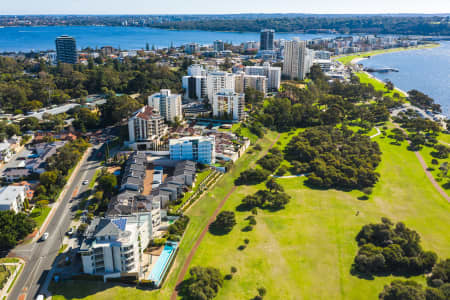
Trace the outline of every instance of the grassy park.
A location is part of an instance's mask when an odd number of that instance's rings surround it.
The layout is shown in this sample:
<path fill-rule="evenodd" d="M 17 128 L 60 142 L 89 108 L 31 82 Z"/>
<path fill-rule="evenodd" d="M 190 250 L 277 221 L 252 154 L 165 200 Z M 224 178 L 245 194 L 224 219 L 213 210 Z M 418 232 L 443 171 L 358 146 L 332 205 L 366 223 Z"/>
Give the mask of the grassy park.
<path fill-rule="evenodd" d="M 448 257 L 450 253 L 449 247 L 450 239 L 445 228 L 450 220 L 448 204 L 434 189 L 426 177 L 414 153 L 406 150 L 406 145 L 399 146 L 391 145 L 388 139 L 377 137 L 383 152 L 383 159 L 379 169 L 381 178 L 369 200 L 358 200 L 361 191 L 345 192 L 333 190 L 314 190 L 304 186 L 301 178 L 279 179 L 286 190 L 293 198 L 285 209 L 277 212 L 259 211 L 257 218 L 258 223 L 252 232 L 240 231 L 248 222 L 244 219 L 251 213 L 247 212 L 237 212 L 238 225 L 226 236 L 216 236 L 208 234 L 200 246 L 191 266 L 197 265 L 218 267 L 225 274 L 229 273 L 230 267 L 235 266 L 238 270 L 232 280 L 226 281 L 217 299 L 247 299 L 255 296 L 257 288 L 263 286 L 268 290 L 267 299 L 350 299 L 375 299 L 385 284 L 391 281 L 392 277 L 377 278 L 373 280 L 360 279 L 350 274 L 350 268 L 357 249 L 355 238 L 357 233 L 364 224 L 379 221 L 380 217 L 386 216 L 395 221 L 403 221 L 410 227 L 418 231 L 422 238 L 422 247 L 435 251 L 442 257 Z M 234 211 L 244 196 L 258 190 L 258 186 L 239 187 L 226 204 L 224 209 Z M 247 237 L 250 241 L 247 248 L 241 251 L 237 249 Z M 417 280 L 424 282 L 424 277 L 418 277 Z"/>
<path fill-rule="evenodd" d="M 51 290 L 53 293 L 53 299 L 57 300 L 70 299 L 83 299 L 87 300 L 96 299 L 125 299 L 129 300 L 146 298 L 144 299 L 169 299 L 177 280 L 178 275 L 186 258 L 209 218 L 213 213 L 219 203 L 232 188 L 234 179 L 237 178 L 242 171 L 248 169 L 251 164 L 261 157 L 263 153 L 276 139 L 278 133 L 272 132 L 268 132 L 265 137 L 258 142 L 264 150 L 258 152 L 254 151 L 245 155 L 237 161 L 232 170 L 220 179 L 212 191 L 208 192 L 190 208 L 186 214 L 190 217 L 190 222 L 184 236 L 174 264 L 163 286 L 160 290 L 150 292 L 128 287 L 122 287 L 115 285 L 84 281 L 69 281 L 51 285 Z M 82 290 L 78 289 L 80 285 L 84 286 Z"/>
<path fill-rule="evenodd" d="M 400 146 L 390 144 L 390 139 L 379 137 L 377 139 L 383 152 L 383 158 L 378 170 L 382 175 L 369 200 L 357 200 L 362 195 L 360 191 L 345 192 L 334 190 L 316 190 L 305 187 L 302 178 L 278 179 L 293 198 L 285 209 L 277 212 L 259 211 L 256 217 L 257 224 L 251 232 L 240 231 L 249 222 L 245 220 L 250 212 L 236 212 L 238 224 L 228 235 L 216 236 L 208 233 L 199 248 L 191 265 L 212 266 L 219 268 L 226 275 L 233 265 L 238 271 L 231 280 L 225 282 L 217 299 L 247 299 L 255 296 L 257 287 L 266 287 L 268 299 L 360 299 L 375 299 L 385 284 L 391 281 L 393 277 L 378 277 L 373 280 L 360 279 L 350 274 L 350 268 L 357 249 L 355 236 L 364 224 L 379 221 L 380 217 L 386 216 L 395 221 L 404 221 L 407 226 L 418 231 L 422 238 L 422 244 L 425 249 L 434 251 L 442 257 L 450 256 L 450 239 L 445 228 L 450 221 L 448 204 L 434 189 L 426 177 L 414 153 L 406 150 L 406 141 Z M 233 179 L 261 154 L 254 153 L 239 160 L 232 172 L 223 177 L 215 188 L 193 206 L 188 213 L 191 219 L 174 266 L 163 288 L 159 291 L 149 292 L 134 288 L 113 286 L 95 282 L 83 283 L 83 291 L 78 290 L 79 282 L 68 282 L 53 287 L 54 299 L 139 299 L 144 296 L 148 299 L 168 299 L 175 285 L 176 279 L 183 263 L 209 216 L 231 188 Z M 244 196 L 255 192 L 261 186 L 239 186 L 230 198 L 223 209 L 234 211 Z M 275 137 L 276 133 L 271 133 L 260 143 L 266 150 Z M 237 249 L 246 237 L 251 241 L 243 251 Z M 288 139 L 287 134 L 283 134 L 280 139 L 282 147 Z M 424 283 L 424 277 L 415 277 L 414 279 Z"/>
<path fill-rule="evenodd" d="M 423 45 L 415 47 L 407 47 L 409 48 L 403 47 L 387 49 L 383 49 L 366 52 L 362 52 L 349 55 L 345 55 L 336 57 L 336 60 L 340 61 L 342 64 L 347 65 L 351 64 L 352 60 L 356 59 L 357 58 L 364 58 L 368 56 L 372 56 L 382 54 L 395 52 L 411 50 L 416 50 L 420 49 L 437 47 L 440 45 L 438 44 L 429 44 L 427 45 Z"/>

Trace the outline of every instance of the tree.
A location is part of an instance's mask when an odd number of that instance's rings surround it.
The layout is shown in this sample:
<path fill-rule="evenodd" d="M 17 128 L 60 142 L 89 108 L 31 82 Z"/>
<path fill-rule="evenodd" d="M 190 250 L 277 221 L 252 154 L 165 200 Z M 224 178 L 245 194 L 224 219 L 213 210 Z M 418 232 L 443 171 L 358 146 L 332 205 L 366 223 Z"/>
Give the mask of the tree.
<path fill-rule="evenodd" d="M 236 224 L 235 213 L 231 211 L 221 211 L 217 216 L 215 221 L 211 224 L 211 228 L 214 232 L 223 233 L 227 233 L 231 231 L 232 229 Z"/>
<path fill-rule="evenodd" d="M 438 287 L 444 284 L 449 283 L 450 283 L 450 259 L 446 259 L 441 261 L 435 265 L 432 269 L 431 275 L 427 279 L 429 285 L 434 287 Z"/>
<path fill-rule="evenodd" d="M 104 196 L 108 198 L 110 198 L 113 194 L 114 190 L 117 185 L 117 178 L 114 174 L 106 173 L 99 177 L 98 182 L 98 189 L 104 192 Z"/>
<path fill-rule="evenodd" d="M 41 174 L 40 175 L 40 183 L 48 189 L 53 185 L 56 185 L 58 177 L 58 172 L 56 171 L 46 171 Z"/>
<path fill-rule="evenodd" d="M 266 187 L 270 190 L 271 193 L 273 191 L 278 192 L 283 192 L 284 190 L 284 188 L 279 184 L 276 181 L 272 176 L 266 183 Z"/>
<path fill-rule="evenodd" d="M 285 205 L 289 203 L 291 197 L 287 194 L 278 192 L 274 194 L 270 202 L 272 207 L 275 209 L 281 209 L 285 207 Z"/>
<path fill-rule="evenodd" d="M 403 281 L 397 280 L 393 280 L 390 285 L 386 285 L 383 291 L 379 294 L 379 299 L 384 300 L 426 300 L 425 294 L 423 290 L 421 285 L 411 280 Z"/>
<path fill-rule="evenodd" d="M 249 169 L 251 170 L 246 170 L 241 173 L 239 177 L 235 180 L 235 184 L 239 185 L 243 184 L 247 184 L 247 185 L 251 184 L 255 184 L 263 182 L 270 175 L 270 171 L 261 169 Z"/>
<path fill-rule="evenodd" d="M 0 250 L 8 250 L 13 247 L 17 245 L 18 241 L 24 239 L 27 235 L 31 233 L 36 225 L 35 221 L 28 216 L 23 213 L 16 213 L 12 211 L 0 211 Z"/>
<path fill-rule="evenodd" d="M 391 81 L 387 79 L 386 81 L 385 79 L 385 87 L 388 91 L 392 91 L 394 89 L 394 85 Z"/>
<path fill-rule="evenodd" d="M 206 300 L 213 299 L 217 294 L 220 288 L 223 284 L 223 277 L 218 269 L 210 267 L 201 267 L 197 266 L 190 269 L 189 271 L 190 277 L 182 282 L 177 288 L 178 292 L 184 299 L 189 300 Z"/>

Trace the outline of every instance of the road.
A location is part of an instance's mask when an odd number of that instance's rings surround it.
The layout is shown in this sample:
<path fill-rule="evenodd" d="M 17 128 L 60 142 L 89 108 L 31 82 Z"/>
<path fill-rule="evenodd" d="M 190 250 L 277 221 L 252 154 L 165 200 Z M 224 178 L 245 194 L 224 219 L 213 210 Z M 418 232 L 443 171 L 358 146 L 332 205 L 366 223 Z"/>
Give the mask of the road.
<path fill-rule="evenodd" d="M 12 291 L 8 298 L 11 300 L 23 300 L 27 299 L 32 300 L 38 295 L 42 285 L 45 281 L 47 274 L 51 269 L 62 243 L 64 235 L 67 230 L 76 211 L 76 206 L 82 197 L 76 197 L 89 189 L 87 185 L 82 185 L 83 180 L 91 180 L 95 173 L 96 169 L 100 167 L 100 162 L 95 159 L 96 151 L 102 145 L 98 145 L 92 149 L 86 160 L 82 161 L 82 165 L 74 176 L 72 182 L 66 186 L 67 190 L 46 230 L 49 234 L 48 239 L 44 242 L 35 242 L 25 245 L 21 245 L 17 247 L 12 251 L 14 255 L 21 257 L 27 261 L 23 271 L 17 280 Z"/>

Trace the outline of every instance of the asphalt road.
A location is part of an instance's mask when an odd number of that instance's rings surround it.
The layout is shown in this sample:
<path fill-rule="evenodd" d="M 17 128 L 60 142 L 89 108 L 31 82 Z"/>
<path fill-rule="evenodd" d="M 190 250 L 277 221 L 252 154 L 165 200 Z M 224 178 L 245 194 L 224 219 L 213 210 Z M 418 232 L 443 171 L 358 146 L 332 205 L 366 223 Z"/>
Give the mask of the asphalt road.
<path fill-rule="evenodd" d="M 95 159 L 96 151 L 101 146 L 99 145 L 92 149 L 90 154 L 86 160 L 82 162 L 81 166 L 70 185 L 67 187 L 67 191 L 48 226 L 46 230 L 49 234 L 48 240 L 42 242 L 40 241 L 16 247 L 12 252 L 26 260 L 26 264 L 20 276 L 17 280 L 8 298 L 9 300 L 25 299 L 34 300 L 39 293 L 48 273 L 51 269 L 62 243 L 64 235 L 69 226 L 77 208 L 76 206 L 82 197 L 77 197 L 90 188 L 86 185 L 81 185 L 84 180 L 90 181 L 94 176 L 96 169 L 100 167 L 100 162 Z"/>

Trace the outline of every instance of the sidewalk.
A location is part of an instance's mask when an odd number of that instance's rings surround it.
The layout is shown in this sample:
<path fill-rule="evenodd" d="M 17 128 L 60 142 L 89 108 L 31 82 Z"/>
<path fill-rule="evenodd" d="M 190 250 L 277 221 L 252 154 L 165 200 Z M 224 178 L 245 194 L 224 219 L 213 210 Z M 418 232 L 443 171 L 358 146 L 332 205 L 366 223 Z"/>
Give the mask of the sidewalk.
<path fill-rule="evenodd" d="M 57 200 L 53 205 L 51 210 L 46 219 L 42 225 L 38 230 L 38 232 L 34 238 L 33 238 L 32 242 L 36 242 L 40 237 L 41 233 L 45 232 L 46 229 L 53 217 L 62 200 L 66 195 L 68 188 L 72 183 L 75 177 L 76 178 L 77 177 L 79 170 L 89 156 L 92 150 L 92 146 L 85 151 L 85 152 L 75 168 L 72 173 L 70 177 L 66 183 Z"/>

